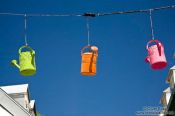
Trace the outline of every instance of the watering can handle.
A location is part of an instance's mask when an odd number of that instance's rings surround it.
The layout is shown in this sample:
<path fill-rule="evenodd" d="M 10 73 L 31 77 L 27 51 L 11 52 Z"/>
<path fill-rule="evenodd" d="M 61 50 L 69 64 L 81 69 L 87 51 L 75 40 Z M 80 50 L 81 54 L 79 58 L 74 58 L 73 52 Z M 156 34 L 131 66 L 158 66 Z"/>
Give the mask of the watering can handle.
<path fill-rule="evenodd" d="M 22 46 L 21 48 L 20 46 L 19 53 L 20 55 L 22 50 L 22 49 L 27 48 L 29 51 L 30 49 L 30 51 L 33 55 L 35 51 L 29 46 Z"/>
<path fill-rule="evenodd" d="M 150 40 L 147 44 L 146 49 L 148 50 L 149 47 L 148 46 L 149 44 L 155 42 L 158 48 L 159 54 L 161 57 L 161 45 L 164 46 L 161 44 L 162 43 L 157 40 Z"/>
<path fill-rule="evenodd" d="M 85 49 L 88 48 L 92 49 L 90 48 L 93 46 L 87 46 L 83 47 L 81 51 L 81 56 L 83 54 Z M 98 51 L 94 51 L 95 54 L 98 55 Z"/>

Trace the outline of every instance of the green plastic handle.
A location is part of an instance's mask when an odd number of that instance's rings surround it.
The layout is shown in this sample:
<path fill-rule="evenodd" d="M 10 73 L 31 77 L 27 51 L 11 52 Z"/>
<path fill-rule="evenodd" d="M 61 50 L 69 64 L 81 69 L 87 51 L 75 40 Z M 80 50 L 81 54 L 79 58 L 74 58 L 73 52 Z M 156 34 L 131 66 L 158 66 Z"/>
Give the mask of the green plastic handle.
<path fill-rule="evenodd" d="M 27 48 L 29 50 L 31 50 L 29 51 L 33 54 L 36 52 L 29 46 L 23 46 L 21 47 L 20 47 L 19 51 L 18 51 L 20 55 L 22 50 L 22 49 Z"/>

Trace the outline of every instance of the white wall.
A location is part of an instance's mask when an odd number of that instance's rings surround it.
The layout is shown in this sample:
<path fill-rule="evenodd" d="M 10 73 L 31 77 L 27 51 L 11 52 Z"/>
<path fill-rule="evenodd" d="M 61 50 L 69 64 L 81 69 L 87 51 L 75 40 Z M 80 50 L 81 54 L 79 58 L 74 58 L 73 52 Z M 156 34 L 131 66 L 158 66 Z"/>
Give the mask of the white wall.
<path fill-rule="evenodd" d="M 13 115 L 9 113 L 6 109 L 1 106 L 0 107 L 0 115 L 5 116 L 13 116 Z"/>
<path fill-rule="evenodd" d="M 1 89 L 0 90 L 0 105 L 1 105 L 5 108 L 12 114 L 14 115 L 12 116 L 31 116 L 26 109 L 25 109 L 18 103 L 10 97 L 9 97 L 7 93 Z M 6 113 L 2 110 L 1 108 L 2 112 Z M 11 115 L 6 115 L 9 116 Z M 1 111 L 0 113 L 1 115 Z M 4 116 L 3 114 L 2 116 Z"/>

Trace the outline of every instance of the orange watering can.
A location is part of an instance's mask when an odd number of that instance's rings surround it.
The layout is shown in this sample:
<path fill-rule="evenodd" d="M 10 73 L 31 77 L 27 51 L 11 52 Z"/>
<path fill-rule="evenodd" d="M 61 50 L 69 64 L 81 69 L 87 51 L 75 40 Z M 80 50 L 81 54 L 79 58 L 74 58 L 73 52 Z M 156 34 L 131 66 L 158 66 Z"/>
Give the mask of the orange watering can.
<path fill-rule="evenodd" d="M 95 46 L 85 46 L 81 51 L 82 60 L 81 65 L 81 74 L 85 76 L 92 76 L 96 74 L 96 65 L 98 54 L 98 48 Z M 90 50 L 86 52 L 85 53 L 85 49 Z"/>
<path fill-rule="evenodd" d="M 162 43 L 157 40 L 150 40 L 147 44 L 146 48 L 148 52 L 148 55 L 145 60 L 147 62 L 149 62 L 153 70 L 154 69 L 161 69 L 165 67 L 166 67 L 167 63 L 164 51 L 164 47 Z"/>

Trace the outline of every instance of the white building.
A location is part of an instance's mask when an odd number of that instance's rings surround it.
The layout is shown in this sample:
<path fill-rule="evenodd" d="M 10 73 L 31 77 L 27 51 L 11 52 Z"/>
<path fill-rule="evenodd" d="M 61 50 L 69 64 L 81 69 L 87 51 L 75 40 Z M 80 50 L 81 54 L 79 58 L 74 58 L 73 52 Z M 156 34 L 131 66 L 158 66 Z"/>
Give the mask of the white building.
<path fill-rule="evenodd" d="M 161 104 L 164 106 L 162 107 L 167 107 L 169 103 L 171 95 L 171 90 L 169 86 L 168 88 L 164 90 L 161 98 Z"/>
<path fill-rule="evenodd" d="M 6 86 L 0 87 L 0 116 L 36 116 L 35 102 L 34 100 L 30 100 L 28 84 L 24 84 L 22 85 L 18 85 Z"/>

